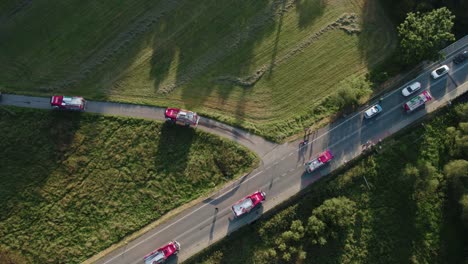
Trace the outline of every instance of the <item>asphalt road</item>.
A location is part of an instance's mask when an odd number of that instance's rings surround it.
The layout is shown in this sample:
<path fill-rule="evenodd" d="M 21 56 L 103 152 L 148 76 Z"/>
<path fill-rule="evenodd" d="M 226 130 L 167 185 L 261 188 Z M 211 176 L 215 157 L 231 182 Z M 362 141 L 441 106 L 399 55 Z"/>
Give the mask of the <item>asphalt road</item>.
<path fill-rule="evenodd" d="M 279 145 L 268 141 L 258 136 L 238 128 L 233 127 L 208 118 L 201 117 L 197 129 L 218 135 L 235 141 L 245 146 L 262 157 Z M 86 112 L 102 114 L 115 115 L 165 121 L 164 114 L 165 108 L 120 103 L 110 102 L 87 101 L 87 107 Z M 51 109 L 50 102 L 50 97 L 37 97 L 17 95 L 8 94 L 4 94 L 2 99 L 0 105 L 6 105 L 23 107 L 41 109 Z"/>
<path fill-rule="evenodd" d="M 365 143 L 370 141 L 376 143 L 398 131 L 445 104 L 468 90 L 468 61 L 461 65 L 452 65 L 453 53 L 440 64 L 447 64 L 450 68 L 449 74 L 437 80 L 432 80 L 428 70 L 409 83 L 417 80 L 422 83 L 422 88 L 418 93 L 426 89 L 430 91 L 434 98 L 425 106 L 409 114 L 404 111 L 402 105 L 412 97 L 402 97 L 400 88 L 383 96 L 382 106 L 384 111 L 371 120 L 364 120 L 362 111 L 309 135 L 309 144 L 299 149 L 298 141 L 278 146 L 239 130 L 208 120 L 199 127 L 207 130 L 212 129 L 249 147 L 256 146 L 254 150 L 262 156 L 262 166 L 216 193 L 209 198 L 177 215 L 170 220 L 99 259 L 93 258 L 88 261 L 104 264 L 117 263 L 143 263 L 143 256 L 171 240 L 178 240 L 182 246 L 178 257 L 170 259 L 173 264 L 184 260 L 244 225 L 256 220 L 261 214 L 287 199 L 309 185 L 363 152 Z M 262 207 L 239 219 L 234 219 L 230 209 L 231 205 L 243 197 L 259 189 L 266 192 L 267 198 Z M 112 103 L 101 103 L 97 106 L 93 106 L 95 102 L 90 102 L 89 107 L 90 112 L 115 114 L 155 119 L 154 114 L 160 114 L 156 110 L 141 106 L 132 106 L 124 110 Z M 326 149 L 330 149 L 336 158 L 327 166 L 311 174 L 304 174 L 303 163 Z M 48 99 L 25 97 L 26 107 L 48 108 Z M 19 105 L 19 96 L 6 95 L 2 104 Z M 109 112 L 113 106 L 118 108 Z M 468 41 L 463 48 L 468 48 Z M 215 128 L 209 127 L 214 124 Z M 371 188 L 373 183 L 369 182 Z"/>
<path fill-rule="evenodd" d="M 123 247 L 114 251 L 97 261 L 102 264 L 119 263 L 142 263 L 142 257 L 149 252 L 171 240 L 176 240 L 181 243 L 181 250 L 178 256 L 172 259 L 172 263 L 180 262 L 184 260 L 244 225 L 256 220 L 261 214 L 287 199 L 309 185 L 343 164 L 361 154 L 367 141 L 376 143 L 410 124 L 468 90 L 468 61 L 461 65 L 452 65 L 453 54 L 440 64 L 447 64 L 450 68 L 449 74 L 437 80 L 431 79 L 429 71 L 423 73 L 410 83 L 417 80 L 422 84 L 422 88 L 417 94 L 425 89 L 429 90 L 433 96 L 433 100 L 425 106 L 409 114 L 405 112 L 402 106 L 410 98 L 401 96 L 401 88 L 385 95 L 381 105 L 384 111 L 372 119 L 364 120 L 362 111 L 336 124 L 331 125 L 309 136 L 309 145 L 299 148 L 296 142 L 279 147 L 265 156 L 261 167 L 193 207 L 181 213 L 171 220 L 147 233 Z M 267 198 L 262 207 L 246 216 L 235 220 L 229 206 L 243 197 L 259 189 L 266 192 Z M 336 157 L 330 164 L 318 171 L 311 174 L 305 174 L 303 164 L 312 157 L 316 156 L 325 149 L 330 149 Z M 368 182 L 371 187 L 373 182 Z"/>

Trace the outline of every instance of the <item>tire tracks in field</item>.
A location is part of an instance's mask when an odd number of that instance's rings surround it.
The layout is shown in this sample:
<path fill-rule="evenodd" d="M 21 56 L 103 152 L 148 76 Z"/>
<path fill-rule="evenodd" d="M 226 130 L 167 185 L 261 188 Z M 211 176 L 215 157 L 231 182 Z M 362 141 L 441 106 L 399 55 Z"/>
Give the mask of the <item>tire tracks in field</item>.
<path fill-rule="evenodd" d="M 114 40 L 101 50 L 96 52 L 96 54 L 90 56 L 90 59 L 81 65 L 80 70 L 74 74 L 72 73 L 68 78 L 40 88 L 43 91 L 52 91 L 71 86 L 76 86 L 81 81 L 85 79 L 99 68 L 114 59 L 120 54 L 129 48 L 132 43 L 140 36 L 151 30 L 154 24 L 158 22 L 176 8 L 182 4 L 185 0 L 165 0 L 161 6 L 158 6 L 149 11 L 131 25 L 128 30 L 119 34 Z"/>
<path fill-rule="evenodd" d="M 221 42 L 221 44 L 202 55 L 186 70 L 182 72 L 176 81 L 161 86 L 157 92 L 165 94 L 172 92 L 176 88 L 188 82 L 192 79 L 200 74 L 210 66 L 216 62 L 230 54 L 231 50 L 238 48 L 243 44 L 255 37 L 257 32 L 265 26 L 276 21 L 277 17 L 279 17 L 290 11 L 296 4 L 296 0 L 274 0 L 271 5 L 262 10 L 258 16 L 254 17 L 247 28 L 238 32 L 235 32 L 225 37 Z"/>
<path fill-rule="evenodd" d="M 297 45 L 291 49 L 283 56 L 273 62 L 273 64 L 265 64 L 260 67 L 251 75 L 243 77 L 227 76 L 219 76 L 213 80 L 216 82 L 232 84 L 243 87 L 250 87 L 252 86 L 261 79 L 265 72 L 274 68 L 287 61 L 296 55 L 303 52 L 305 49 L 316 41 L 321 38 L 322 35 L 331 30 L 342 30 L 349 34 L 356 34 L 361 32 L 358 22 L 358 16 L 352 12 L 351 14 L 345 13 L 335 21 L 329 24 L 318 31 L 310 35 Z"/>

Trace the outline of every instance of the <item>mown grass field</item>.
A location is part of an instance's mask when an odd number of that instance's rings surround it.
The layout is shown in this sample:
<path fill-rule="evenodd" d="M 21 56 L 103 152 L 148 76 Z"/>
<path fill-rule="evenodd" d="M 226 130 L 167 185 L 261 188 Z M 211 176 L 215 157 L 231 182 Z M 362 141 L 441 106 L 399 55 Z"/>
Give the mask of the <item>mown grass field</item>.
<path fill-rule="evenodd" d="M 433 263 L 464 263 L 467 257 L 468 205 L 460 200 L 460 196 L 467 197 L 468 193 L 468 146 L 465 140 L 468 136 L 467 121 L 467 103 L 463 111 L 459 104 L 459 114 L 455 114 L 454 108 L 446 109 L 437 115 L 424 122 L 424 126 L 415 126 L 384 142 L 380 151 L 364 157 L 333 175 L 314 184 L 305 195 L 255 223 L 247 226 L 187 261 L 188 264 L 241 263 Z M 336 226 L 344 218 L 336 218 L 333 208 L 329 208 L 325 218 L 325 242 L 322 247 L 312 241 L 318 237 L 309 230 L 310 216 L 332 198 L 347 199 L 355 206 L 351 212 L 352 224 Z M 314 224 L 313 230 L 321 229 L 319 225 Z M 366 185 L 364 177 L 368 180 L 370 190 Z"/>
<path fill-rule="evenodd" d="M 89 98 L 166 106 L 186 107 L 228 123 L 241 126 L 273 140 L 280 141 L 325 117 L 334 113 L 336 109 L 320 105 L 326 97 L 336 91 L 338 82 L 353 74 L 364 74 L 385 58 L 395 47 L 395 32 L 377 1 L 363 0 L 302 0 L 222 1 L 216 0 L 200 1 L 159 1 L 137 0 L 126 3 L 114 0 L 94 1 L 60 0 L 61 1 L 34 2 L 18 7 L 15 1 L 7 1 L 0 6 L 0 16 L 3 20 L 0 31 L 7 41 L 0 42 L 0 87 L 7 91 L 44 95 L 55 93 L 81 94 Z M 337 20 L 347 14 L 355 16 L 353 20 L 335 24 Z M 355 33 L 346 29 L 355 28 Z"/>
<path fill-rule="evenodd" d="M 248 171 L 257 164 L 257 157 L 248 150 L 233 143 L 197 130 L 165 125 L 157 122 L 115 117 L 108 117 L 86 114 L 66 113 L 9 108 L 15 115 L 0 109 L 0 233 L 0 249 L 5 248 L 24 256 L 29 263 L 79 263 L 160 217 L 171 210 L 207 193 L 215 187 Z"/>

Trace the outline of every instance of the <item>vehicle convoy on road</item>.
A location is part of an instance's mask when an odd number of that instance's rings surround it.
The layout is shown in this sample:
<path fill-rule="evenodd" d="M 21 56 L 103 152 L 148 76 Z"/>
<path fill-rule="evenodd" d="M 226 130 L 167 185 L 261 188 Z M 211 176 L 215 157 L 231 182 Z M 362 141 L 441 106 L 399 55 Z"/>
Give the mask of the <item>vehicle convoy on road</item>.
<path fill-rule="evenodd" d="M 167 122 L 178 124 L 186 126 L 191 126 L 196 127 L 198 124 L 200 118 L 197 114 L 197 113 L 191 111 L 175 108 L 167 108 L 165 111 L 165 118 Z"/>
<path fill-rule="evenodd" d="M 77 111 L 81 111 L 81 112 L 85 111 L 87 102 L 86 101 L 83 97 L 71 96 L 52 96 L 50 102 L 52 109 L 61 110 Z"/>
<path fill-rule="evenodd" d="M 438 68 L 431 72 L 431 77 L 432 75 L 433 79 L 437 79 L 448 73 L 449 69 L 450 68 L 446 65 L 442 65 L 442 66 Z"/>
<path fill-rule="evenodd" d="M 428 101 L 432 100 L 432 97 L 428 90 L 424 91 L 420 94 L 418 96 L 414 97 L 409 101 L 403 105 L 405 110 L 409 113 L 410 112 L 422 106 Z"/>
<path fill-rule="evenodd" d="M 245 197 L 237 202 L 233 205 L 232 206 L 232 210 L 234 214 L 235 217 L 239 217 L 249 212 L 254 208 L 261 204 L 265 199 L 266 197 L 265 193 L 261 191 L 258 191 L 254 193 Z"/>
<path fill-rule="evenodd" d="M 403 89 L 402 88 L 402 93 L 404 97 L 408 96 L 412 94 L 421 88 L 421 83 L 419 82 L 415 82 L 411 84 Z"/>
<path fill-rule="evenodd" d="M 178 254 L 178 253 L 180 249 L 180 245 L 177 241 L 173 241 L 171 242 L 170 242 L 164 246 L 155 250 L 144 257 L 145 264 L 156 264 L 165 263 L 167 259 L 174 255 Z"/>
<path fill-rule="evenodd" d="M 330 150 L 327 150 L 322 153 L 316 158 L 312 159 L 305 164 L 305 166 L 306 172 L 310 173 L 319 168 L 330 162 L 334 157 Z"/>
<path fill-rule="evenodd" d="M 181 261 L 208 245 L 213 237 L 219 238 L 245 223 L 238 221 L 238 225 L 229 226 L 232 216 L 223 214 L 215 215 L 216 225 L 212 219 L 213 213 L 211 205 L 231 207 L 235 218 L 254 216 L 255 210 L 261 207 L 266 198 L 265 192 L 258 189 L 269 185 L 269 197 L 277 203 L 293 195 L 348 161 L 360 155 L 361 151 L 355 151 L 363 141 L 367 140 L 363 150 L 374 145 L 371 139 L 384 138 L 393 134 L 411 124 L 417 122 L 423 112 L 418 115 L 403 114 L 401 107 L 408 113 L 421 108 L 435 96 L 432 106 L 427 112 L 431 112 L 440 107 L 445 102 L 455 98 L 468 88 L 466 80 L 468 65 L 461 63 L 465 60 L 459 57 L 460 62 L 453 61 L 455 70 L 450 71 L 447 65 L 431 70 L 426 71 L 404 87 L 400 87 L 385 96 L 385 114 L 388 118 L 384 120 L 375 120 L 376 126 L 366 126 L 362 119 L 363 114 L 365 118 L 384 117 L 381 113 L 383 103 L 373 103 L 362 112 L 335 123 L 315 133 L 312 141 L 315 145 L 314 151 L 321 148 L 320 154 L 315 155 L 305 163 L 301 162 L 298 166 L 305 166 L 306 173 L 313 173 L 328 165 L 326 173 L 305 179 L 301 179 L 300 174 L 304 172 L 296 169 L 303 153 L 289 146 L 277 148 L 277 144 L 265 144 L 257 138 L 252 141 L 247 133 L 233 139 L 241 143 L 246 141 L 253 150 L 270 154 L 261 162 L 266 161 L 256 173 L 240 181 L 234 192 L 228 191 L 226 195 L 222 195 L 208 202 L 202 201 L 202 205 L 183 210 L 179 218 L 159 226 L 132 242 L 132 246 L 126 246 L 112 252 L 103 257 L 99 256 L 95 263 L 109 264 L 114 263 L 138 263 L 153 264 L 171 262 L 177 253 Z M 53 109 L 60 109 L 78 111 L 95 111 L 95 113 L 105 113 L 124 114 L 138 118 L 142 118 L 159 111 L 159 115 L 153 117 L 175 124 L 197 127 L 200 117 L 194 112 L 176 108 L 163 109 L 148 107 L 139 111 L 132 111 L 131 105 L 121 111 L 120 105 L 112 103 L 92 102 L 100 106 L 86 108 L 87 101 L 80 97 L 51 96 L 50 103 Z M 35 98 L 4 94 L 3 102 L 0 106 L 7 105 L 20 105 L 39 108 L 49 107 L 49 98 Z M 218 132 L 227 138 L 232 138 L 234 128 L 228 129 L 208 130 L 208 132 Z M 187 252 L 180 252 L 180 244 L 173 239 L 181 237 L 190 242 L 184 243 Z M 309 140 L 304 138 L 300 145 L 300 149 L 309 144 Z M 333 153 L 322 148 L 327 145 L 333 149 Z M 149 243 L 157 245 L 149 249 L 141 245 L 148 245 Z M 431 82 L 426 80 L 432 78 L 440 80 Z M 167 242 L 164 246 L 160 245 L 160 240 Z M 107 111 L 94 110 L 108 107 Z M 450 72 L 450 78 L 442 78 Z M 150 250 L 162 246 L 146 255 Z M 429 86 L 431 90 L 421 89 Z M 337 155 L 336 162 L 333 154 Z M 304 134 L 309 135 L 307 129 Z M 281 170 L 274 169 L 281 166 Z M 445 61 L 453 59 L 448 57 Z"/>
<path fill-rule="evenodd" d="M 382 111 L 382 107 L 378 104 L 374 105 L 365 111 L 364 114 L 365 118 L 368 119 L 373 117 Z"/>

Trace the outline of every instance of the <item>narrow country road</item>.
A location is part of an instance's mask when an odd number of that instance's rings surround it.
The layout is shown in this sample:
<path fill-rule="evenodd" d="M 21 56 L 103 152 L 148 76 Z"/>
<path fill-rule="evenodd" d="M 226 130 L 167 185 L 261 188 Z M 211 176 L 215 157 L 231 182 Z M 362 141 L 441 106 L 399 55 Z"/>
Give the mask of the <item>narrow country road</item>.
<path fill-rule="evenodd" d="M 230 126 L 211 119 L 201 117 L 198 128 L 207 132 L 215 134 L 235 141 L 243 145 L 256 153 L 262 157 L 278 145 L 268 141 L 258 136 L 245 131 L 241 129 Z M 132 117 L 141 118 L 164 121 L 164 114 L 165 108 L 120 103 L 106 102 L 88 101 L 86 112 L 104 114 Z M 49 97 L 38 97 L 4 94 L 2 99 L 0 105 L 5 105 L 41 109 L 51 109 Z"/>
<path fill-rule="evenodd" d="M 361 154 L 364 150 L 366 142 L 376 142 L 389 136 L 415 122 L 427 114 L 445 105 L 455 98 L 468 91 L 468 62 L 458 65 L 452 63 L 453 57 L 461 51 L 468 49 L 468 38 L 466 37 L 459 41 L 458 48 L 447 53 L 446 59 L 435 66 L 446 64 L 451 68 L 448 74 L 436 80 L 431 79 L 429 69 L 410 82 L 419 81 L 422 86 L 420 91 L 429 90 L 434 98 L 425 106 L 411 113 L 406 113 L 401 106 L 412 97 L 402 97 L 401 90 L 405 85 L 383 96 L 381 104 L 384 111 L 372 119 L 364 120 L 362 111 L 321 129 L 309 135 L 309 144 L 299 148 L 297 142 L 276 145 L 238 129 L 223 125 L 217 122 L 204 119 L 201 123 L 201 129 L 231 138 L 257 152 L 262 158 L 262 165 L 251 173 L 232 183 L 203 201 L 183 211 L 169 220 L 135 239 L 122 244 L 122 246 L 91 258 L 85 262 L 102 264 L 119 263 L 131 264 L 143 263 L 143 256 L 171 240 L 177 240 L 181 245 L 181 250 L 177 258 L 173 258 L 170 263 L 181 262 L 244 225 L 256 220 L 261 214 L 277 205 L 345 163 Z M 90 102 L 89 107 L 90 112 L 140 117 L 154 119 L 163 115 L 159 108 L 108 103 Z M 262 190 L 266 193 L 267 199 L 262 207 L 239 219 L 234 219 L 229 207 L 235 202 L 256 190 Z M 303 163 L 326 149 L 330 149 L 336 158 L 329 165 L 311 174 L 304 173 Z M 3 104 L 42 108 L 49 108 L 48 99 L 5 95 Z"/>

